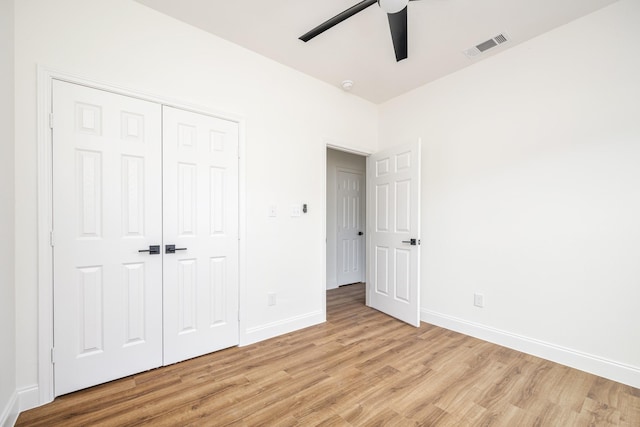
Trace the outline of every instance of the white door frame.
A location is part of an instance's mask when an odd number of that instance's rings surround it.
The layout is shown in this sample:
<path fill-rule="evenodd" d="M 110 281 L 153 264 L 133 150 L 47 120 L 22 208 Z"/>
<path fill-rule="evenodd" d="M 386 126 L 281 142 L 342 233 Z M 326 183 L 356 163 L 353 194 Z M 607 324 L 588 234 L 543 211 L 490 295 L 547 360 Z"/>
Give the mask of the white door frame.
<path fill-rule="evenodd" d="M 54 399 L 53 362 L 53 281 L 52 216 L 52 138 L 50 125 L 52 98 L 52 80 L 59 80 L 182 109 L 239 123 L 239 133 L 239 292 L 240 328 L 239 345 L 247 341 L 243 334 L 246 328 L 243 307 L 246 307 L 246 244 L 246 189 L 245 122 L 242 116 L 149 94 L 108 83 L 93 80 L 38 65 L 37 76 L 37 151 L 38 155 L 37 190 L 38 215 L 37 219 L 38 271 L 38 379 L 37 390 L 29 390 L 38 394 L 26 396 L 33 407 L 50 402 Z"/>
<path fill-rule="evenodd" d="M 327 238 L 326 234 L 327 226 L 327 218 L 326 214 L 327 208 L 327 149 L 331 149 L 359 155 L 367 157 L 375 152 L 369 149 L 355 147 L 355 146 L 332 140 L 328 138 L 323 138 L 323 147 L 324 151 L 323 156 L 324 163 L 323 172 L 323 184 L 324 190 L 323 199 L 324 203 L 323 212 L 324 217 L 323 222 L 325 236 L 322 263 L 322 269 L 323 273 L 322 282 L 322 304 L 324 317 L 326 321 L 326 273 L 327 265 L 326 261 L 327 245 Z M 366 257 L 365 259 L 365 280 L 368 289 L 369 276 L 368 270 L 366 267 Z M 369 244 L 368 229 L 365 233 L 365 251 Z M 365 217 L 365 223 L 369 224 L 369 214 L 367 210 Z M 366 304 L 369 305 L 369 293 L 367 289 L 366 296 Z M 365 182 L 366 180 L 366 167 L 365 169 Z"/>
<path fill-rule="evenodd" d="M 336 150 L 368 157 L 376 152 L 372 150 L 359 148 L 347 144 L 324 138 L 324 166 L 323 170 L 324 175 L 323 179 L 324 185 L 324 199 L 325 203 L 324 210 L 325 214 L 324 221 L 325 239 L 323 263 L 323 273 L 324 277 L 322 282 L 325 289 L 323 293 L 323 301 L 322 306 L 324 309 L 324 314 L 326 319 L 326 251 L 327 247 L 326 242 L 326 228 L 327 224 L 326 211 L 327 189 L 326 187 L 327 179 L 327 156 L 326 152 L 328 148 Z M 370 241 L 372 218 L 369 208 L 368 201 L 365 205 L 365 221 L 366 225 L 365 238 L 365 250 L 368 251 L 370 245 Z M 369 268 L 367 268 L 367 261 L 365 256 L 365 261 L 366 305 L 370 307 L 370 286 L 371 282 L 369 276 Z M 365 167 L 365 186 L 366 182 L 367 171 Z M 421 137 L 416 140 L 421 144 Z"/>

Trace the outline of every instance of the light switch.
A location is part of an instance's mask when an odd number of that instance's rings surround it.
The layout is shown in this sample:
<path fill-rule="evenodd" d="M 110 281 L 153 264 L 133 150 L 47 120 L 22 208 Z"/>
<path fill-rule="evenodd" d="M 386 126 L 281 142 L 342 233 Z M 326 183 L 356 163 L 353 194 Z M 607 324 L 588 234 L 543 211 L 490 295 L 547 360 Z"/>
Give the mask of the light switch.
<path fill-rule="evenodd" d="M 300 217 L 301 215 L 302 209 L 300 205 L 292 205 L 291 208 L 291 217 Z"/>
<path fill-rule="evenodd" d="M 268 216 L 271 217 L 277 217 L 277 209 L 276 205 L 269 205 L 268 210 Z"/>

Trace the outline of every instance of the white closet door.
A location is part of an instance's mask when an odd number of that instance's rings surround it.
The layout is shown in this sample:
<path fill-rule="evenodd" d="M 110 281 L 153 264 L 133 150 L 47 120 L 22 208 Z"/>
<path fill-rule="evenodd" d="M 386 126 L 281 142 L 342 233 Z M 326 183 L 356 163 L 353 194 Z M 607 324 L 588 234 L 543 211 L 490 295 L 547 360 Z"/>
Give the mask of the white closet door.
<path fill-rule="evenodd" d="M 338 171 L 337 176 L 337 204 L 338 208 L 337 217 L 337 239 L 338 243 L 337 252 L 337 286 L 365 281 L 364 265 L 364 216 L 365 212 L 364 205 L 364 193 L 363 189 L 364 179 L 363 174 L 344 171 Z"/>
<path fill-rule="evenodd" d="M 238 123 L 164 106 L 163 113 L 164 152 L 163 156 L 164 174 L 164 303 L 164 361 L 166 365 L 238 344 Z M 175 245 L 175 254 L 166 246 Z"/>
<path fill-rule="evenodd" d="M 53 81 L 53 194 L 54 286 L 55 394 L 60 395 L 162 365 L 162 255 L 139 251 L 161 243 L 161 107 L 157 104 L 68 83 Z"/>

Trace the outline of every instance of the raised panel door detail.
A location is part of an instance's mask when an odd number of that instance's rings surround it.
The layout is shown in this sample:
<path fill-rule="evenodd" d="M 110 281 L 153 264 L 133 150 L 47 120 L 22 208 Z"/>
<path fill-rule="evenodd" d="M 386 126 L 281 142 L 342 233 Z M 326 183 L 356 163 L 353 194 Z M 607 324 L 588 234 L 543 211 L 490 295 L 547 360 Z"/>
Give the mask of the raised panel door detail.
<path fill-rule="evenodd" d="M 100 106 L 82 103 L 76 103 L 76 128 L 78 132 L 98 136 L 102 134 L 102 109 Z"/>
<path fill-rule="evenodd" d="M 79 220 L 78 222 L 80 238 L 97 238 L 101 236 L 102 232 L 102 153 L 83 150 L 77 150 L 77 178 L 78 192 L 77 199 L 79 207 Z"/>
<path fill-rule="evenodd" d="M 394 277 L 395 285 L 394 287 L 395 291 L 395 298 L 400 301 L 409 302 L 410 298 L 409 274 L 410 268 L 410 250 L 404 249 L 396 249 L 394 250 L 395 254 L 395 279 Z"/>
<path fill-rule="evenodd" d="M 103 269 L 100 265 L 99 266 L 83 267 L 78 268 L 78 315 L 79 341 L 78 356 L 82 357 L 101 352 L 103 349 L 103 301 L 102 297 L 103 289 Z"/>
<path fill-rule="evenodd" d="M 353 195 L 350 199 L 350 205 L 351 210 L 350 219 L 350 228 L 355 229 L 359 228 L 359 219 L 360 215 L 359 208 L 360 204 L 359 197 Z"/>
<path fill-rule="evenodd" d="M 124 346 L 127 346 L 139 344 L 145 341 L 145 267 L 143 263 L 123 264 L 124 282 L 124 289 L 126 313 L 125 327 L 126 333 Z"/>
<path fill-rule="evenodd" d="M 349 266 L 351 262 L 349 258 L 351 241 L 347 239 L 343 239 L 341 243 L 342 243 L 342 249 L 341 253 L 342 257 L 341 268 L 343 273 L 347 273 L 349 270 Z"/>
<path fill-rule="evenodd" d="M 381 232 L 389 230 L 389 184 L 385 183 L 376 186 L 375 201 L 375 223 L 376 231 L 381 231 Z"/>
<path fill-rule="evenodd" d="M 196 302 L 198 297 L 197 290 L 197 261 L 192 259 L 178 260 L 178 275 L 179 303 L 179 334 L 194 332 L 196 330 L 197 308 Z"/>
<path fill-rule="evenodd" d="M 401 153 L 396 155 L 395 158 L 396 162 L 396 172 L 400 172 L 409 169 L 411 166 L 411 152 L 409 151 L 407 152 Z"/>
<path fill-rule="evenodd" d="M 196 232 L 196 217 L 197 213 L 196 204 L 196 166 L 192 164 L 187 164 L 181 163 L 178 167 L 178 234 L 181 236 L 194 235 Z"/>
<path fill-rule="evenodd" d="M 356 196 L 350 195 L 346 195 L 342 197 L 341 204 L 342 208 L 341 223 L 341 227 L 346 230 L 355 230 L 359 227 L 360 219 L 359 221 L 360 214 L 359 205 L 360 199 Z"/>
<path fill-rule="evenodd" d="M 178 124 L 178 145 L 179 149 L 185 149 L 189 150 L 191 149 L 195 149 L 196 139 L 196 127 L 191 125 L 183 124 Z"/>
<path fill-rule="evenodd" d="M 390 171 L 390 162 L 389 158 L 385 158 L 379 160 L 375 162 L 376 177 L 381 177 L 388 174 Z"/>
<path fill-rule="evenodd" d="M 209 305 L 210 307 L 210 326 L 215 326 L 227 323 L 226 296 L 227 283 L 226 276 L 227 261 L 225 257 L 212 257 L 210 260 L 210 296 L 211 300 Z"/>
<path fill-rule="evenodd" d="M 140 142 L 144 142 L 144 117 L 143 115 L 123 111 L 121 114 L 121 138 L 124 140 L 135 141 Z"/>
<path fill-rule="evenodd" d="M 360 270 L 360 264 L 358 261 L 360 258 L 359 250 L 360 246 L 358 237 L 350 241 L 351 249 L 350 253 L 351 257 L 349 264 L 351 272 L 356 272 Z"/>
<path fill-rule="evenodd" d="M 389 248 L 385 247 L 375 247 L 375 283 L 376 284 L 375 289 L 376 292 L 381 294 L 388 295 L 389 291 L 389 284 L 388 280 L 389 276 Z"/>
<path fill-rule="evenodd" d="M 349 206 L 347 200 L 347 196 L 345 195 L 343 196 L 342 196 L 340 201 L 341 201 L 340 205 L 342 209 L 338 218 L 339 222 L 339 227 L 340 225 L 343 229 L 348 227 L 348 210 Z"/>
<path fill-rule="evenodd" d="M 225 210 L 225 169 L 218 167 L 210 167 L 210 235 L 217 235 L 224 234 Z"/>
<path fill-rule="evenodd" d="M 395 231 L 401 233 L 409 233 L 410 229 L 411 219 L 410 198 L 411 190 L 411 181 L 407 180 L 404 180 L 395 182 Z"/>
<path fill-rule="evenodd" d="M 210 145 L 210 149 L 212 153 L 217 152 L 223 152 L 225 149 L 225 140 L 226 134 L 223 132 L 213 130 L 209 132 Z"/>
<path fill-rule="evenodd" d="M 144 189 L 145 185 L 144 178 L 144 158 L 135 156 L 122 156 L 122 228 L 124 236 L 133 237 L 140 237 L 144 235 L 144 220 L 145 216 L 144 205 Z"/>

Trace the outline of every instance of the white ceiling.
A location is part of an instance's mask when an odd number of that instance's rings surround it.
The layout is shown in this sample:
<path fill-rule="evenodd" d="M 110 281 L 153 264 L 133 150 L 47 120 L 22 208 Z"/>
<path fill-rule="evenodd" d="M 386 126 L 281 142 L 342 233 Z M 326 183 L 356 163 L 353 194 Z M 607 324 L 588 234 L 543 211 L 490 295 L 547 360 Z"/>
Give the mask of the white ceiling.
<path fill-rule="evenodd" d="M 617 0 L 423 0 L 410 2 L 408 8 L 408 59 L 396 63 L 386 15 L 376 4 L 306 43 L 297 39 L 300 35 L 360 1 L 353 0 L 135 0 L 140 3 L 336 86 L 346 79 L 354 80 L 352 93 L 375 103 L 380 103 L 502 51 L 612 3 Z M 504 32 L 510 37 L 510 41 L 471 59 L 464 55 L 463 51 Z"/>

